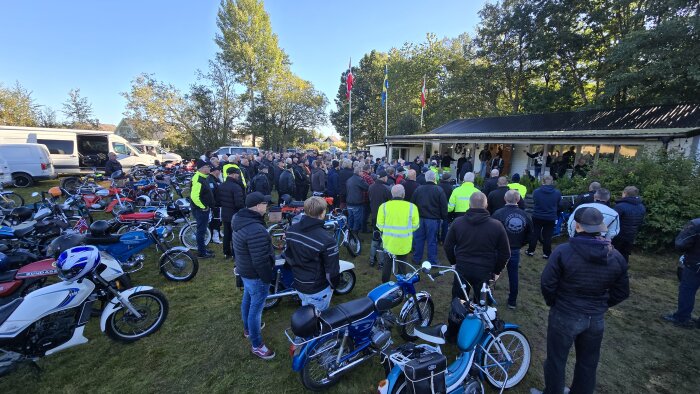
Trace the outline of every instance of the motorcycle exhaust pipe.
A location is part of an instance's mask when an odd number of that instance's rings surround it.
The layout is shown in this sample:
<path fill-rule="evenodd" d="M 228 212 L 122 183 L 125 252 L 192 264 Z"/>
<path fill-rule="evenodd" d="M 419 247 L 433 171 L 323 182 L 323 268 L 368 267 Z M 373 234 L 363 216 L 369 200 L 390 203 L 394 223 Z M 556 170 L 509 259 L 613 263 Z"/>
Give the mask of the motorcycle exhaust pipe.
<path fill-rule="evenodd" d="M 294 295 L 295 296 L 299 295 L 298 291 L 294 290 L 295 291 L 286 291 L 288 292 L 283 291 L 278 293 L 270 294 L 265 298 L 267 299 L 275 299 Z"/>
<path fill-rule="evenodd" d="M 371 353 L 361 358 L 354 361 L 349 364 L 334 371 L 328 374 L 329 378 L 332 378 L 341 373 L 347 370 L 352 368 L 357 365 L 366 361 L 372 357 L 376 354 L 376 350 L 371 350 Z"/>

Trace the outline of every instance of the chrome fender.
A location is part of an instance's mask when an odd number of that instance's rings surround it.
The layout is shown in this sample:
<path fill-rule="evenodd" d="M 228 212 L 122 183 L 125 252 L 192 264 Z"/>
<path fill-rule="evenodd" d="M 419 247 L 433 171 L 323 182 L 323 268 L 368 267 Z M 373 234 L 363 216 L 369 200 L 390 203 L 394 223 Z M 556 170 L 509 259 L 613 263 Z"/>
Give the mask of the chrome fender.
<path fill-rule="evenodd" d="M 339 272 L 343 272 L 353 270 L 355 267 L 355 265 L 351 262 L 343 260 L 339 260 Z"/>
<path fill-rule="evenodd" d="M 175 246 L 177 247 L 172 247 L 165 252 L 171 251 L 174 251 L 189 252 L 189 250 L 187 247 L 181 246 Z"/>
<path fill-rule="evenodd" d="M 408 312 L 413 305 L 414 301 L 413 297 L 409 297 L 405 303 L 403 305 L 401 310 L 399 314 L 400 319 L 401 318 L 405 317 Z M 421 291 L 416 293 L 416 300 L 419 301 L 423 299 L 431 299 L 431 295 L 425 291 Z"/>
<path fill-rule="evenodd" d="M 101 316 L 100 323 L 100 327 L 102 332 L 106 331 L 106 322 L 109 316 L 119 310 L 123 308 L 122 304 L 117 297 L 113 297 L 110 301 L 105 307 Z M 153 289 L 153 287 L 147 286 L 137 286 L 121 292 L 120 293 L 121 296 L 127 299 L 132 295 L 136 293 L 147 291 Z"/>

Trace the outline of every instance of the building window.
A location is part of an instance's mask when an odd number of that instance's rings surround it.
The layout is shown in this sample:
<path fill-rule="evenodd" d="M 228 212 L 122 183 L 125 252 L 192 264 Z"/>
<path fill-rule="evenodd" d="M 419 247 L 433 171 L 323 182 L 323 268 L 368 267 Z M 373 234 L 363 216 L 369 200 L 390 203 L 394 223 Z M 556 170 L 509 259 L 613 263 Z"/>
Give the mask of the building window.
<path fill-rule="evenodd" d="M 608 160 L 613 161 L 615 156 L 615 146 L 613 145 L 600 145 L 599 158 L 600 159 L 604 159 Z"/>
<path fill-rule="evenodd" d="M 639 150 L 640 146 L 622 145 L 620 147 L 619 155 L 622 157 L 631 158 L 636 157 Z"/>

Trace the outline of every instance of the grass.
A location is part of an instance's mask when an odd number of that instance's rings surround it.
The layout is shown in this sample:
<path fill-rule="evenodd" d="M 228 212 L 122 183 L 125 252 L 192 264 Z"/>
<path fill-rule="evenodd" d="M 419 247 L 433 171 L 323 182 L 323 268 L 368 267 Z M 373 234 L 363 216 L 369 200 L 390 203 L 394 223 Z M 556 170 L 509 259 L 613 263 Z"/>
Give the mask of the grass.
<path fill-rule="evenodd" d="M 231 261 L 202 260 L 197 278 L 188 283 L 171 283 L 157 272 L 155 251 L 149 255 L 145 268 L 133 275 L 134 283 L 151 285 L 165 292 L 170 302 L 170 314 L 159 332 L 134 344 L 124 345 L 112 341 L 100 332 L 98 319 L 92 318 L 85 333 L 91 342 L 39 360 L 40 372 L 26 365 L 0 380 L 0 393 L 71 393 L 94 392 L 152 393 L 195 392 L 218 393 L 300 393 L 305 391 L 293 371 L 284 332 L 297 303 L 284 299 L 280 306 L 264 313 L 265 328 L 262 333 L 266 343 L 277 352 L 276 358 L 268 363 L 250 355 L 248 342 L 242 336 L 240 309 L 241 292 L 235 286 Z M 631 258 L 631 297 L 608 313 L 606 330 L 598 373 L 597 391 L 603 393 L 666 393 L 697 392 L 700 384 L 700 331 L 679 329 L 660 321 L 659 316 L 675 309 L 677 299 L 676 254 L 645 255 L 633 254 Z M 507 294 L 507 274 L 496 284 L 495 297 L 501 304 L 499 314 L 502 319 L 519 325 L 531 342 L 533 361 L 525 380 L 510 392 L 525 393 L 531 387 L 543 387 L 542 365 L 546 354 L 547 309 L 539 290 L 539 277 L 545 262 L 540 258 L 530 258 L 522 255 L 518 309 L 514 312 L 504 307 Z M 373 393 L 384 371 L 376 357 L 344 376 L 328 393 Z M 381 281 L 379 271 L 368 267 L 369 236 L 363 235 L 363 254 L 353 259 L 343 250 L 341 257 L 356 263 L 357 285 L 351 294 L 333 299 L 335 304 L 363 296 Z M 447 321 L 451 279 L 444 277 L 433 283 L 424 278 L 417 288 L 431 292 L 436 306 L 435 323 Z M 566 383 L 571 383 L 574 356 L 572 349 Z M 33 190 L 47 189 L 53 184 L 46 182 Z M 33 201 L 29 194 L 32 190 L 24 190 L 27 202 Z M 401 342 L 400 336 L 394 332 L 394 341 Z M 221 257 L 220 248 L 214 244 L 217 255 Z"/>

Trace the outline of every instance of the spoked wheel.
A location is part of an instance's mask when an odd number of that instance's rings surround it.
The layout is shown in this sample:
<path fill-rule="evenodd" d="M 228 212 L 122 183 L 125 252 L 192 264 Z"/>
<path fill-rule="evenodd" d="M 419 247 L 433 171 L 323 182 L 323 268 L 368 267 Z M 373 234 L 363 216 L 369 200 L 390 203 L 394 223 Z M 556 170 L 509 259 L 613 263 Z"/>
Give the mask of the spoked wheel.
<path fill-rule="evenodd" d="M 339 381 L 340 375 L 329 377 L 329 373 L 337 369 L 342 366 L 336 364 L 342 340 L 340 337 L 328 336 L 324 339 L 321 339 L 313 345 L 314 347 L 308 351 L 309 357 L 305 365 L 300 373 L 303 385 L 308 389 L 314 391 L 318 391 L 328 388 Z M 344 350 L 344 355 L 353 349 L 352 341 L 348 341 Z"/>
<path fill-rule="evenodd" d="M 112 207 L 112 211 L 114 215 L 118 215 L 122 212 L 129 211 L 134 211 L 134 207 L 132 203 L 128 202 L 122 202 L 121 206 L 119 203 L 115 204 L 113 208 Z"/>
<path fill-rule="evenodd" d="M 162 274 L 168 279 L 172 281 L 188 281 L 195 277 L 198 271 L 198 260 L 191 252 L 181 249 L 169 249 L 160 257 L 160 269 Z"/>
<path fill-rule="evenodd" d="M 413 304 L 409 310 L 404 315 L 399 317 L 400 327 L 400 333 L 403 338 L 408 341 L 415 341 L 417 338 L 414 331 L 416 326 L 427 327 L 431 324 L 434 312 L 434 305 L 431 298 L 423 298 L 418 300 L 418 302 Z M 420 314 L 419 316 L 418 309 L 420 307 Z"/>
<path fill-rule="evenodd" d="M 286 244 L 284 227 L 278 223 L 269 226 L 267 230 L 270 235 L 272 239 L 272 245 L 274 249 L 280 251 L 284 250 Z"/>
<path fill-rule="evenodd" d="M 356 282 L 356 276 L 353 270 L 348 270 L 340 273 L 340 277 L 339 282 L 334 291 L 335 294 L 342 295 L 350 293 L 354 287 Z"/>
<path fill-rule="evenodd" d="M 164 203 L 168 201 L 169 201 L 169 196 L 168 192 L 164 189 L 160 188 L 158 188 L 149 192 L 149 198 L 150 198 L 153 205 L 159 205 L 160 203 Z"/>
<path fill-rule="evenodd" d="M 525 376 L 529 368 L 531 359 L 531 351 L 529 342 L 523 333 L 518 330 L 510 329 L 501 332 L 496 335 L 496 339 L 492 339 L 485 347 L 485 353 L 482 358 L 481 364 L 489 383 L 494 387 L 498 389 L 509 389 L 520 383 Z M 507 351 L 512 361 L 508 361 L 504 350 Z M 499 346 L 498 339 L 502 343 L 503 347 Z M 507 371 L 507 378 L 503 370 Z M 487 353 L 491 357 L 486 356 Z"/>
<path fill-rule="evenodd" d="M 24 200 L 21 195 L 17 194 L 13 192 L 3 192 L 0 198 L 0 207 L 3 209 L 10 210 L 14 208 L 24 206 Z"/>
<path fill-rule="evenodd" d="M 276 307 L 281 302 L 281 298 L 266 298 L 265 303 L 264 301 L 263 309 L 266 310 Z M 270 285 L 269 294 L 275 294 L 275 285 L 276 284 L 272 283 Z M 279 282 L 277 291 L 279 292 L 285 289 L 281 282 L 280 284 Z"/>
<path fill-rule="evenodd" d="M 75 177 L 67 177 L 62 180 L 60 184 L 61 188 L 65 190 L 70 194 L 75 194 L 77 193 L 81 183 L 79 178 Z"/>
<path fill-rule="evenodd" d="M 191 250 L 197 250 L 196 229 L 196 224 L 189 224 L 184 226 L 180 232 L 179 237 L 182 244 L 184 246 Z M 205 245 L 208 245 L 211 239 L 211 233 L 208 228 L 205 234 Z"/>
<path fill-rule="evenodd" d="M 361 242 L 357 234 L 353 233 L 354 232 L 349 232 L 348 236 L 348 240 L 346 244 L 347 249 L 351 256 L 355 257 L 359 255 L 360 255 L 362 246 Z"/>
<path fill-rule="evenodd" d="M 166 298 L 159 290 L 152 289 L 133 294 L 128 299 L 141 316 L 138 318 L 134 315 L 127 308 L 123 307 L 110 315 L 107 319 L 106 326 L 106 334 L 114 340 L 122 342 L 133 342 L 149 335 L 158 330 L 165 320 L 168 314 L 169 306 Z"/>

